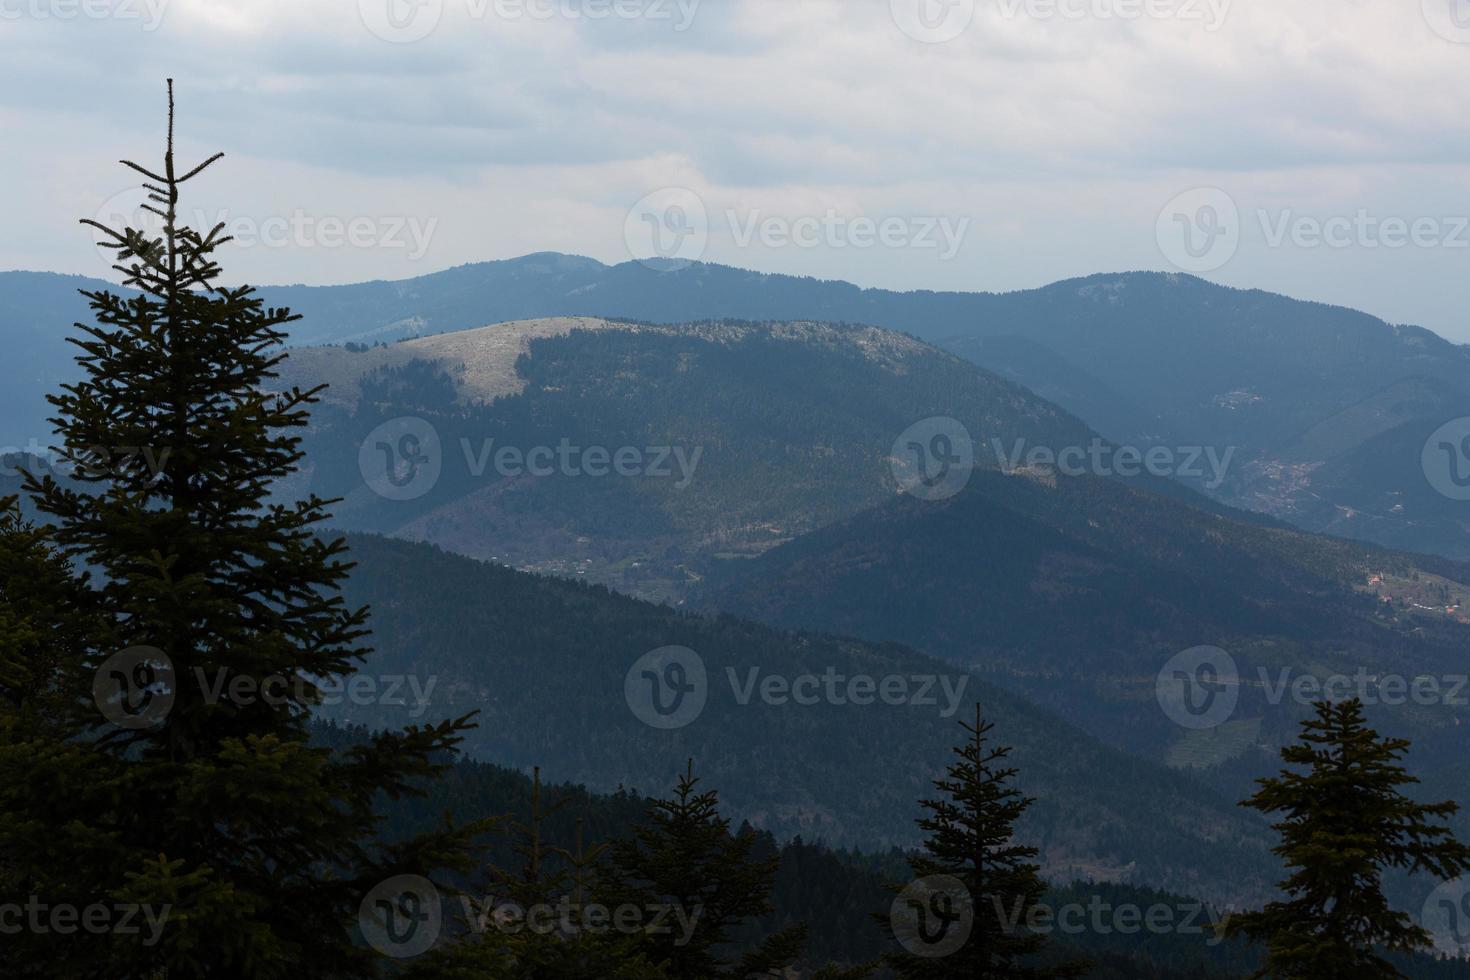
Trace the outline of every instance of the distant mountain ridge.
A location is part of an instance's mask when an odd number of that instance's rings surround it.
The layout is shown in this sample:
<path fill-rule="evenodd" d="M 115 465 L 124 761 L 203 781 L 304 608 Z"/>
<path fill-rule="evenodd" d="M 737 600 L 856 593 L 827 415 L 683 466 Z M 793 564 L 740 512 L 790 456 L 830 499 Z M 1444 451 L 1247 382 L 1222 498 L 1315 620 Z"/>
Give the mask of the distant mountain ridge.
<path fill-rule="evenodd" d="M 960 466 L 1000 467 L 1013 444 L 1086 447 L 1103 441 L 1081 421 L 1008 380 L 909 336 L 877 328 L 813 322 L 649 324 L 581 317 L 520 321 L 366 349 L 300 348 L 282 365 L 280 385 L 331 385 L 304 441 L 311 467 L 286 490 L 343 499 L 335 509 L 340 526 L 432 542 L 466 555 L 497 560 L 528 570 L 575 575 L 647 598 L 676 601 L 717 563 L 745 558 L 890 499 L 902 490 L 902 468 L 939 439 L 958 447 Z M 549 458 L 564 447 L 570 456 L 589 446 L 610 457 L 665 461 L 662 470 L 598 476 Z M 402 491 L 368 479 L 386 460 L 402 463 L 398 448 L 405 436 L 420 448 L 425 467 Z M 1182 485 L 1142 475 L 1135 481 L 1209 511 L 1220 506 Z M 520 464 L 523 454 L 538 454 L 546 471 L 535 476 Z"/>
<path fill-rule="evenodd" d="M 608 265 L 583 257 L 543 253 L 508 260 L 464 266 L 410 280 L 327 287 L 288 286 L 263 288 L 265 301 L 305 314 L 292 339 L 299 345 L 373 343 L 468 329 L 505 321 L 580 316 L 672 323 L 725 319 L 866 323 L 938 343 L 1056 403 L 1120 445 L 1234 448 L 1236 462 L 1222 486 L 1207 488 L 1218 499 L 1317 530 L 1456 557 L 1470 557 L 1470 524 L 1463 502 L 1436 494 L 1425 481 L 1418 451 L 1432 432 L 1448 420 L 1470 416 L 1470 349 L 1413 326 L 1393 326 L 1361 312 L 1254 291 L 1225 288 L 1184 274 L 1108 273 L 1013 293 L 902 293 L 698 263 L 673 269 L 655 262 Z M 0 273 L 0 328 L 17 357 L 16 383 L 0 396 L 6 428 L 0 441 L 21 445 L 44 434 L 42 394 L 71 371 L 63 327 L 86 312 L 72 290 L 95 281 L 30 273 Z"/>

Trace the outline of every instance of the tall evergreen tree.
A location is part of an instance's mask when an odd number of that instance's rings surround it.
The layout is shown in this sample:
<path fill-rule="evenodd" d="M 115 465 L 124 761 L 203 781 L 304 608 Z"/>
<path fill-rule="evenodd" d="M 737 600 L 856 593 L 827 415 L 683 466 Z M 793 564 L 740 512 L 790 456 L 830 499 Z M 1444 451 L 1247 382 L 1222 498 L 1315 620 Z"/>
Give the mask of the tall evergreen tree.
<path fill-rule="evenodd" d="M 291 312 L 265 308 L 249 287 L 222 287 L 215 251 L 228 240 L 221 225 L 201 234 L 179 220 L 180 189 L 220 157 L 184 171 L 175 163 L 173 89 L 170 81 L 168 141 L 161 168 L 125 164 L 142 176 L 161 234 L 97 225 L 133 295 L 87 292 L 95 324 L 78 326 L 82 379 L 52 398 L 61 457 L 75 470 L 70 479 L 28 477 L 26 489 L 44 520 L 50 563 L 14 524 L 6 538 L 12 561 L 49 569 L 53 588 L 37 593 L 26 620 L 41 632 L 56 623 L 95 624 L 61 646 L 33 635 L 6 647 L 6 693 L 32 702 L 54 681 L 46 726 L 24 707 L 6 708 L 0 820 L 9 842 L 47 823 L 58 830 L 45 849 L 10 855 L 5 877 L 46 903 L 130 903 L 169 912 L 160 935 L 30 936 L 58 957 L 28 961 L 47 975 L 87 976 L 362 977 L 376 969 L 376 955 L 354 939 L 361 900 L 384 878 L 463 864 L 474 827 L 451 828 L 385 848 L 375 845 L 375 802 L 407 794 L 440 771 L 469 719 L 385 735 L 339 756 L 308 744 L 308 714 L 326 682 L 341 682 L 363 660 L 366 611 L 347 608 L 337 590 L 350 569 L 342 544 L 315 535 L 330 503 L 315 497 L 291 504 L 270 499 L 271 487 L 300 464 L 299 436 L 318 390 L 270 393 Z M 128 710 L 109 715 L 93 703 L 95 677 L 103 705 Z M 64 770 L 80 746 L 85 753 L 74 774 Z"/>
<path fill-rule="evenodd" d="M 978 703 L 974 725 L 960 722 L 970 738 L 954 750 L 958 758 L 934 784 L 943 796 L 920 802 L 928 814 L 917 822 L 926 835 L 923 851 L 908 861 L 917 881 L 903 890 L 885 921 L 905 951 L 889 953 L 886 959 L 898 976 L 915 980 L 1073 977 L 1084 972 L 1084 964 L 1039 965 L 1035 961 L 1046 945 L 1046 936 L 1029 931 L 1024 925 L 1046 892 L 1035 862 L 1039 850 L 1015 842 L 1014 825 L 1034 802 L 1011 785 L 1018 771 L 1006 764 L 1011 748 L 989 744 L 994 725 L 983 721 Z"/>
<path fill-rule="evenodd" d="M 1274 826 L 1283 838 L 1275 850 L 1292 871 L 1280 886 L 1289 898 L 1227 920 L 1227 932 L 1266 943 L 1266 968 L 1258 975 L 1293 980 L 1337 980 L 1341 978 L 1397 978 L 1403 975 L 1376 951 L 1404 952 L 1432 947 L 1432 937 L 1407 914 L 1392 910 L 1383 892 L 1383 876 L 1390 868 L 1412 873 L 1424 871 L 1447 880 L 1470 870 L 1470 848 L 1457 841 L 1443 823 L 1460 810 L 1456 803 L 1418 804 L 1399 790 L 1419 781 L 1399 764 L 1411 746 L 1407 740 L 1380 737 L 1366 722 L 1362 702 L 1356 699 L 1339 703 L 1319 702 L 1314 717 L 1304 723 L 1300 742 L 1282 749 L 1283 761 L 1306 771 L 1283 770 L 1280 776 L 1261 780 L 1259 792 L 1241 805 L 1284 817 Z"/>
<path fill-rule="evenodd" d="M 672 929 L 643 935 L 647 958 L 663 967 L 670 980 L 702 980 L 781 976 L 799 960 L 806 935 L 805 926 L 796 926 L 765 937 L 744 955 L 732 958 L 728 951 L 734 927 L 772 911 L 769 898 L 780 855 L 758 860 L 752 855 L 757 839 L 755 833 L 731 833 L 729 820 L 720 816 L 717 792 L 700 792 L 691 762 L 671 798 L 655 801 L 647 823 L 635 828 L 633 839 L 617 842 L 611 850 L 612 885 L 608 893 L 616 904 L 673 910 Z M 830 980 L 863 977 L 869 972 L 860 968 L 848 971 L 827 967 L 815 975 Z M 673 919 L 680 916 L 694 927 L 686 931 Z"/>
<path fill-rule="evenodd" d="M 595 867 L 606 846 L 585 847 L 580 820 L 573 850 L 552 845 L 544 836 L 544 821 L 567 803 L 566 799 L 544 808 L 539 767 L 534 774 L 529 821 L 510 825 L 520 866 L 514 869 L 488 868 L 480 883 L 481 891 L 457 894 L 463 908 L 458 937 L 411 964 L 402 980 L 646 980 L 666 980 L 666 974 L 644 957 L 638 937 L 617 932 L 595 912 L 589 922 L 590 909 L 603 907 Z"/>
<path fill-rule="evenodd" d="M 79 701 L 90 693 L 90 678 L 73 652 L 98 637 L 102 624 L 82 608 L 76 582 L 66 562 L 47 545 L 45 532 L 24 521 L 13 497 L 0 503 L 0 905 L 25 909 L 35 902 L 42 927 L 29 920 L 0 938 L 5 976 L 30 977 L 105 975 L 109 965 L 106 945 L 59 934 L 50 928 L 50 909 L 90 907 L 99 900 L 92 877 L 75 873 L 78 866 L 90 870 L 110 862 L 111 841 L 106 833 L 88 822 L 92 813 L 107 807 L 112 774 L 108 761 L 76 737 Z"/>

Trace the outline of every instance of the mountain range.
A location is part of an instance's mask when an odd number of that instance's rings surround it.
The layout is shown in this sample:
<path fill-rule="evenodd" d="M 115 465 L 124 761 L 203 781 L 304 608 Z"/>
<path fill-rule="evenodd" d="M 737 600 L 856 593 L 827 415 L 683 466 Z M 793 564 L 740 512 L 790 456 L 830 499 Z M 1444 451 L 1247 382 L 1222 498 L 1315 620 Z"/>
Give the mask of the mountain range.
<path fill-rule="evenodd" d="M 1233 804 L 1267 771 L 1307 707 L 1289 685 L 1358 676 L 1377 694 L 1388 679 L 1455 678 L 1470 634 L 1461 506 L 1425 478 L 1423 431 L 1459 409 L 1467 378 L 1463 347 L 1350 312 L 1164 275 L 1101 276 L 1022 294 L 893 294 L 699 265 L 680 270 L 536 255 L 395 284 L 265 290 L 265 300 L 306 314 L 276 384 L 325 389 L 303 438 L 307 464 L 279 493 L 326 495 L 358 563 L 349 598 L 374 607 L 371 676 L 418 682 L 412 704 L 338 704 L 326 717 L 380 728 L 483 712 L 472 753 L 521 770 L 534 765 L 600 792 L 658 789 L 686 758 L 697 757 L 734 814 L 774 834 L 870 848 L 914 844 L 914 804 L 947 757 L 962 704 L 979 701 L 1016 753 L 1024 790 L 1041 800 L 1022 829 L 1055 879 L 1093 878 L 1162 886 L 1224 903 L 1258 901 L 1272 881 L 1268 828 Z M 19 272 L 0 276 L 0 325 L 14 338 L 20 380 L 0 396 L 15 443 L 42 413 L 32 396 L 70 377 L 61 324 L 86 316 L 74 290 L 100 283 Z M 1415 741 L 1414 769 L 1441 799 L 1463 791 L 1463 688 L 1436 702 L 1376 706 L 1374 721 Z M 688 726 L 666 729 L 641 721 L 629 691 L 668 673 L 640 657 L 690 650 L 704 671 L 707 706 Z M 834 675 L 927 682 L 941 705 L 767 702 L 765 686 Z M 1125 472 L 1155 449 L 1169 466 Z"/>
<path fill-rule="evenodd" d="M 1447 422 L 1470 416 L 1470 352 L 1426 330 L 1388 324 L 1360 312 L 1260 292 L 1223 288 L 1190 276 L 1149 273 L 1106 274 L 1016 293 L 900 293 L 704 264 L 674 265 L 632 262 L 610 267 L 582 257 L 541 254 L 467 266 L 404 281 L 325 287 L 268 287 L 261 292 L 270 305 L 288 305 L 306 315 L 292 339 L 297 345 L 370 344 L 479 327 L 504 321 L 580 316 L 669 324 L 726 319 L 858 323 L 904 332 L 953 351 L 1053 402 L 1120 446 L 1167 449 L 1182 455 L 1208 448 L 1230 462 L 1218 481 L 1207 474 L 1172 474 L 1225 503 L 1278 517 L 1307 529 L 1453 557 L 1470 557 L 1464 501 L 1437 491 L 1426 477 L 1425 443 Z M 17 446 L 46 441 L 44 393 L 69 376 L 71 350 L 62 341 L 63 327 L 86 313 L 75 290 L 103 286 L 99 281 L 37 273 L 0 273 L 0 325 L 17 360 L 16 383 L 0 396 L 1 441 Z M 1442 466 L 1470 465 L 1446 456 Z"/>

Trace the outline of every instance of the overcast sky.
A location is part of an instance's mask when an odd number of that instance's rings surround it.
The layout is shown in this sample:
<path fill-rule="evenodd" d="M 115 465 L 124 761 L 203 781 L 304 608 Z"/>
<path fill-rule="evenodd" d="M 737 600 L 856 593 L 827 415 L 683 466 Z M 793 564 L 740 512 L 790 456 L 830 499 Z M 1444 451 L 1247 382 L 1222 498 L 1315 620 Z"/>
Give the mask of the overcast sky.
<path fill-rule="evenodd" d="M 181 156 L 228 155 L 185 199 L 186 215 L 229 222 L 241 240 L 224 258 L 233 280 L 322 283 L 409 277 L 464 263 L 554 249 L 614 262 L 660 254 L 901 289 L 1014 290 L 1101 271 L 1186 269 L 1216 281 L 1348 305 L 1470 342 L 1470 0 L 0 0 L 0 173 L 7 234 L 0 238 L 0 267 L 102 274 L 106 266 L 78 217 L 128 217 L 141 195 L 116 159 L 161 157 L 165 76 L 178 78 Z"/>

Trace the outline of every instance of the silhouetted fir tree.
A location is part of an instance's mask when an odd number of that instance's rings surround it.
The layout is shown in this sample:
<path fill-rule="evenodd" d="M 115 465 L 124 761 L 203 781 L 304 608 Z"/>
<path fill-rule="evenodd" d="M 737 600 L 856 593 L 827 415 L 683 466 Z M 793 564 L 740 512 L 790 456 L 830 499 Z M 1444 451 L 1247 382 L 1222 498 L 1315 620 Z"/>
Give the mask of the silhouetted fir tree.
<path fill-rule="evenodd" d="M 456 896 L 464 908 L 459 937 L 413 962 L 402 980 L 666 980 L 666 974 L 641 953 L 639 937 L 614 931 L 600 916 L 590 923 L 584 915 L 589 906 L 601 905 L 594 869 L 606 846 L 584 847 L 580 820 L 574 850 L 553 846 L 543 838 L 544 821 L 570 801 L 566 798 L 543 810 L 539 766 L 534 772 L 530 819 L 510 825 L 520 866 L 514 871 L 491 866 L 479 894 L 464 892 Z"/>
<path fill-rule="evenodd" d="M 220 225 L 203 234 L 182 224 L 178 211 L 181 187 L 220 157 L 183 172 L 174 160 L 172 81 L 167 148 L 160 171 L 125 163 L 145 178 L 150 210 L 162 219 L 160 236 L 97 225 L 135 297 L 87 292 L 95 321 L 76 342 L 84 378 L 51 398 L 62 458 L 75 468 L 72 480 L 27 477 L 26 489 L 46 523 L 45 540 L 76 573 L 70 584 L 12 522 L 6 533 L 11 563 L 31 561 L 53 578 L 26 616 L 33 630 L 7 646 L 7 686 L 17 676 L 24 701 L 50 676 L 63 686 L 55 726 L 6 709 L 5 781 L 25 780 L 0 794 L 7 843 L 29 839 L 43 823 L 55 831 L 44 847 L 9 854 L 6 875 L 45 902 L 136 903 L 171 912 L 156 943 L 128 934 L 30 936 L 49 956 L 19 963 L 47 976 L 170 977 L 362 977 L 374 973 L 379 957 L 355 940 L 360 902 L 385 877 L 463 865 L 475 825 L 377 846 L 377 803 L 408 794 L 441 771 L 469 720 L 376 737 L 339 755 L 308 744 L 308 711 L 321 697 L 319 682 L 346 678 L 363 658 L 366 611 L 347 609 L 337 590 L 349 570 L 342 543 L 314 535 L 330 502 L 314 497 L 294 504 L 270 500 L 271 486 L 299 466 L 298 436 L 319 391 L 268 393 L 292 313 L 265 308 L 249 287 L 221 287 L 214 251 L 227 240 Z M 113 726 L 92 700 L 91 679 L 113 654 L 140 646 L 149 652 L 123 669 L 120 708 L 145 710 Z M 80 617 L 100 625 L 86 634 L 48 642 L 34 634 Z"/>
<path fill-rule="evenodd" d="M 903 910 L 904 892 L 900 891 L 900 906 L 881 918 L 906 950 L 885 955 L 885 959 L 899 977 L 918 980 L 1075 977 L 1085 972 L 1085 963 L 1038 965 L 1030 962 L 1046 945 L 1046 937 L 1026 929 L 1028 917 L 1047 891 L 1034 861 L 1038 849 L 1014 842 L 1014 825 L 1034 802 L 1010 785 L 1018 771 L 1005 765 L 1012 749 L 988 744 L 994 725 L 983 721 L 978 703 L 974 725 L 960 722 L 971 738 L 953 751 L 960 759 L 947 767 L 947 776 L 933 783 L 944 796 L 919 802 L 930 814 L 917 822 L 927 835 L 922 852 L 910 857 L 909 866 L 924 891 L 909 893 L 922 907 Z M 968 921 L 969 931 L 962 944 L 958 941 Z"/>
<path fill-rule="evenodd" d="M 1442 823 L 1460 811 L 1453 801 L 1424 806 L 1406 797 L 1399 788 L 1420 782 L 1398 763 L 1411 747 L 1407 740 L 1382 737 L 1366 724 L 1362 702 L 1356 699 L 1339 703 L 1321 702 L 1315 705 L 1315 717 L 1304 722 L 1300 742 L 1282 749 L 1282 760 L 1305 771 L 1282 770 L 1280 776 L 1259 780 L 1260 790 L 1241 805 L 1284 817 L 1275 827 L 1283 838 L 1275 850 L 1292 872 L 1279 886 L 1289 898 L 1269 903 L 1260 911 L 1232 916 L 1226 924 L 1227 935 L 1243 935 L 1267 945 L 1266 968 L 1257 975 L 1297 980 L 1336 980 L 1340 978 L 1397 978 L 1403 975 L 1374 949 L 1401 952 L 1432 947 L 1432 937 L 1408 915 L 1391 909 L 1382 888 L 1385 871 L 1426 872 L 1446 880 L 1470 870 L 1470 848 L 1458 842 Z"/>
<path fill-rule="evenodd" d="M 663 967 L 670 980 L 701 980 L 780 976 L 799 961 L 806 934 L 806 926 L 793 927 L 762 938 L 747 954 L 732 958 L 728 948 L 737 925 L 765 915 L 772 910 L 769 897 L 780 860 L 778 853 L 759 860 L 753 854 L 758 838 L 754 833 L 731 834 L 728 820 L 720 816 L 716 791 L 698 792 L 692 761 L 671 798 L 655 800 L 647 822 L 635 828 L 632 839 L 616 842 L 611 849 L 610 896 L 615 903 L 674 910 L 673 928 L 642 935 L 648 958 Z M 866 976 L 864 969 L 846 971 L 828 966 L 814 976 L 831 979 Z M 695 922 L 687 936 L 674 919 L 679 914 Z"/>
<path fill-rule="evenodd" d="M 51 907 L 85 908 L 98 902 L 93 876 L 76 874 L 78 866 L 91 871 L 111 865 L 111 843 L 105 829 L 89 825 L 90 814 L 109 805 L 115 767 L 75 736 L 79 728 L 78 700 L 90 696 L 90 676 L 74 653 L 103 634 L 103 624 L 81 606 L 76 580 L 65 560 L 47 546 L 44 531 L 23 521 L 13 498 L 0 502 L 0 905 L 24 909 L 33 895 Z M 109 971 L 107 947 L 36 930 L 27 922 L 0 937 L 0 975 L 21 977 L 102 976 Z"/>

